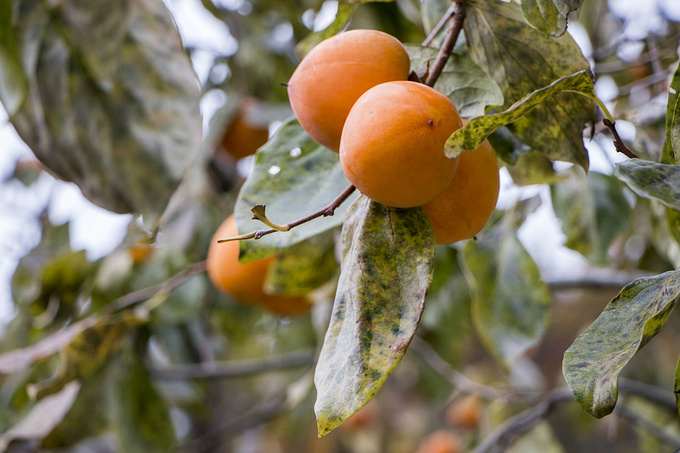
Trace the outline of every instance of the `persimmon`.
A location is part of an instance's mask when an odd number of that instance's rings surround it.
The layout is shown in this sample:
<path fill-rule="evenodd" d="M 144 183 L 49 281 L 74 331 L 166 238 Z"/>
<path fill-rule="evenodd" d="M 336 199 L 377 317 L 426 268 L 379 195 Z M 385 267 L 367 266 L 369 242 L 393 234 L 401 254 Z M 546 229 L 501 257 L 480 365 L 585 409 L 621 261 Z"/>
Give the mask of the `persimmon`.
<path fill-rule="evenodd" d="M 433 227 L 436 243 L 441 244 L 448 244 L 473 237 L 484 227 L 495 209 L 499 193 L 499 170 L 496 154 L 487 139 L 479 147 L 474 150 L 461 153 L 455 178 L 443 192 L 423 207 Z"/>
<path fill-rule="evenodd" d="M 263 145 L 268 141 L 269 135 L 268 125 L 264 124 L 256 124 L 250 117 L 257 101 L 255 99 L 247 97 L 240 101 L 235 115 L 228 126 L 221 140 L 221 145 L 225 151 L 237 160 L 253 154 Z"/>
<path fill-rule="evenodd" d="M 375 86 L 362 95 L 352 108 L 343 129 L 340 148 L 340 162 L 345 175 L 356 188 L 370 199 L 389 206 L 403 208 L 420 206 L 432 200 L 448 187 L 454 178 L 459 159 L 449 159 L 444 152 L 444 146 L 447 139 L 453 132 L 461 127 L 461 119 L 452 101 L 442 93 L 424 84 L 407 81 L 394 81 Z"/>
<path fill-rule="evenodd" d="M 481 421 L 483 413 L 483 406 L 480 398 L 474 395 L 466 395 L 461 398 L 451 403 L 446 410 L 445 416 L 448 423 L 453 427 L 467 429 L 474 429 L 478 427 Z"/>
<path fill-rule="evenodd" d="M 425 437 L 417 449 L 416 453 L 461 453 L 463 450 L 463 446 L 461 440 L 455 433 L 444 430 L 438 430 Z"/>
<path fill-rule="evenodd" d="M 277 314 L 285 316 L 302 314 L 308 312 L 312 306 L 305 297 L 292 297 L 268 294 L 264 290 L 264 285 L 269 269 L 277 257 L 272 256 L 244 263 L 239 263 L 239 241 L 233 241 L 222 243 L 216 242 L 220 239 L 238 235 L 236 223 L 233 215 L 230 215 L 220 226 L 214 235 L 209 247 L 206 266 L 208 275 L 212 283 L 220 290 L 230 295 L 238 301 L 243 303 L 261 306 Z"/>
<path fill-rule="evenodd" d="M 394 37 L 381 31 L 360 29 L 348 31 L 334 36 L 323 41 L 313 48 L 302 60 L 294 72 L 287 85 L 290 104 L 299 122 L 311 137 L 330 150 L 338 153 L 342 129 L 346 119 L 353 105 L 360 96 L 369 89 L 384 82 L 407 79 L 410 71 L 410 59 L 403 45 Z"/>

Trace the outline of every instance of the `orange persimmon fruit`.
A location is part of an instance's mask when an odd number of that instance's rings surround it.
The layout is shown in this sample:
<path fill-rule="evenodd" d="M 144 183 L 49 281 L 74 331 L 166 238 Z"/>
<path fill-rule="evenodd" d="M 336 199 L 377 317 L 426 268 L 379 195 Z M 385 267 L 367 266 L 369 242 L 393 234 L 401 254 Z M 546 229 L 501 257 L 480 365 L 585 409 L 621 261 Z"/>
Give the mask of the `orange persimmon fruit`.
<path fill-rule="evenodd" d="M 455 178 L 443 192 L 431 201 L 422 206 L 431 223 L 434 231 L 435 239 L 438 244 L 448 244 L 472 237 L 481 231 L 491 216 L 496 206 L 499 194 L 499 170 L 496 154 L 487 139 L 481 145 L 474 150 L 461 153 Z"/>
<path fill-rule="evenodd" d="M 444 153 L 445 142 L 452 133 L 461 127 L 461 119 L 452 101 L 442 93 L 424 84 L 407 81 L 392 81 L 375 86 L 362 95 L 352 108 L 345 123 L 340 144 L 340 162 L 345 175 L 358 190 L 372 200 L 389 206 L 403 208 L 421 206 L 431 201 L 446 189 L 454 179 L 459 159 L 450 159 Z"/>
<path fill-rule="evenodd" d="M 270 267 L 277 256 L 272 256 L 244 263 L 239 263 L 239 241 L 233 241 L 218 243 L 218 239 L 233 237 L 239 234 L 237 228 L 234 216 L 230 215 L 219 227 L 213 237 L 208 250 L 206 266 L 208 275 L 212 283 L 221 291 L 230 295 L 241 303 L 255 305 L 263 307 L 274 313 L 284 316 L 303 314 L 310 310 L 311 304 L 306 298 L 267 294 L 264 290 L 265 281 Z"/>
<path fill-rule="evenodd" d="M 404 47 L 397 39 L 386 33 L 375 30 L 360 29 L 344 32 L 327 39 L 318 44 L 303 58 L 288 82 L 287 89 L 291 106 L 300 124 L 311 137 L 327 148 L 335 152 L 339 150 L 341 134 L 345 120 L 356 100 L 369 89 L 384 82 L 407 79 L 410 71 L 410 59 Z"/>
<path fill-rule="evenodd" d="M 236 160 L 253 154 L 263 145 L 268 141 L 269 135 L 268 125 L 262 124 L 256 124 L 250 117 L 257 102 L 254 98 L 246 97 L 239 102 L 235 115 L 231 121 L 222 137 L 221 144 L 224 150 Z"/>
<path fill-rule="evenodd" d="M 455 433 L 445 430 L 439 430 L 433 432 L 423 439 L 416 452 L 417 453 L 462 453 L 463 449 L 462 441 L 460 439 Z"/>

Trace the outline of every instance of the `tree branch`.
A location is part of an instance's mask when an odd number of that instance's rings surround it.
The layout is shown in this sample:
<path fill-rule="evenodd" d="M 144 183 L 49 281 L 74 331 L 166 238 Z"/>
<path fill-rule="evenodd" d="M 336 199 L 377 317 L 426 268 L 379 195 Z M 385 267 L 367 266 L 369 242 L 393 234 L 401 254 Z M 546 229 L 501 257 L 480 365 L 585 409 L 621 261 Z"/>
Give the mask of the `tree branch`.
<path fill-rule="evenodd" d="M 425 47 L 429 46 L 440 33 L 444 28 L 449 20 L 456 14 L 457 3 L 453 1 L 443 16 L 423 42 L 421 46 Z"/>
<path fill-rule="evenodd" d="M 453 13 L 450 17 L 449 28 L 446 38 L 438 53 L 434 63 L 428 74 L 425 84 L 432 87 L 436 82 L 444 68 L 453 49 L 456 43 L 463 26 L 464 19 L 466 14 L 465 1 L 454 2 L 453 9 Z"/>
<path fill-rule="evenodd" d="M 504 451 L 517 437 L 531 429 L 539 421 L 563 403 L 569 401 L 573 401 L 573 396 L 571 391 L 567 386 L 550 390 L 538 404 L 510 418 L 489 434 L 484 439 L 471 453 L 487 453 Z"/>
<path fill-rule="evenodd" d="M 625 155 L 630 158 L 638 158 L 624 143 L 620 137 L 615 127 L 615 123 L 614 123 L 607 118 L 604 118 L 602 121 L 605 126 L 610 129 L 614 137 L 614 145 L 617 151 Z"/>
<path fill-rule="evenodd" d="M 680 439 L 670 434 L 661 427 L 652 421 L 629 408 L 624 404 L 619 403 L 613 412 L 632 425 L 641 427 L 669 446 L 676 448 L 680 447 Z"/>
<path fill-rule="evenodd" d="M 116 299 L 104 308 L 105 312 L 114 312 L 128 307 L 135 304 L 149 299 L 158 293 L 169 292 L 186 281 L 194 275 L 202 273 L 206 271 L 206 260 L 189 265 L 184 269 L 163 282 L 146 288 L 129 293 L 121 297 Z"/>
<path fill-rule="evenodd" d="M 166 366 L 156 368 L 147 364 L 147 369 L 151 375 L 159 379 L 168 380 L 210 379 L 220 379 L 246 376 L 274 370 L 298 367 L 312 364 L 314 359 L 314 351 L 304 350 L 283 355 L 256 359 L 248 359 L 223 362 L 215 362 Z"/>
<path fill-rule="evenodd" d="M 351 185 L 341 193 L 338 197 L 325 207 L 303 218 L 284 225 L 276 225 L 276 228 L 264 230 L 259 230 L 233 237 L 220 239 L 216 242 L 221 243 L 231 241 L 249 239 L 259 239 L 266 235 L 280 231 L 287 231 L 300 225 L 306 223 L 319 217 L 325 217 L 334 215 L 335 210 L 351 196 L 357 187 Z M 264 215 L 264 209 L 261 209 L 261 213 L 257 218 Z M 251 211 L 258 209 L 256 205 Z M 261 204 L 258 208 L 262 208 Z"/>

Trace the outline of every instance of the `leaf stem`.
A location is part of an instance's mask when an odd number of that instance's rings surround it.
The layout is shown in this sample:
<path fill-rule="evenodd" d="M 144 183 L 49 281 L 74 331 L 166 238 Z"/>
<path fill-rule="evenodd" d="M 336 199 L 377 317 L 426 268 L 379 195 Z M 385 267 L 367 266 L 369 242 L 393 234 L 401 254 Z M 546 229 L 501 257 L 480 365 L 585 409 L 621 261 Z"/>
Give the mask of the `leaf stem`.
<path fill-rule="evenodd" d="M 277 227 L 265 230 L 257 230 L 253 232 L 227 238 L 219 239 L 218 243 L 248 239 L 259 239 L 267 235 L 280 231 L 287 231 L 298 226 L 320 217 L 326 217 L 334 215 L 335 210 L 345 202 L 352 194 L 356 190 L 355 186 L 351 185 L 327 206 L 305 217 L 284 225 L 277 225 L 267 219 L 265 223 L 269 226 L 275 225 Z M 264 213 L 264 208 L 261 204 L 257 206 L 262 206 L 262 209 L 257 210 L 258 214 L 254 217 L 263 222 L 262 216 L 266 219 Z"/>
<path fill-rule="evenodd" d="M 432 67 L 426 79 L 425 84 L 432 87 L 436 82 L 444 68 L 460 34 L 466 14 L 466 8 L 464 0 L 459 2 L 455 2 L 452 6 L 452 13 L 444 16 L 449 20 L 449 27 L 445 41 L 439 51 Z"/>

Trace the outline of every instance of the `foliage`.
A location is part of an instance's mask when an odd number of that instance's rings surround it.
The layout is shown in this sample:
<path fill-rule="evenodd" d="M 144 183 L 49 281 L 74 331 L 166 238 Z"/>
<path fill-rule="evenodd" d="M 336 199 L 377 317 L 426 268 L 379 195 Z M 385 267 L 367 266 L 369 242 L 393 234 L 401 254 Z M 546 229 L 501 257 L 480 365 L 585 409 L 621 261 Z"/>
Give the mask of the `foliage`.
<path fill-rule="evenodd" d="M 0 98 L 10 124 L 38 161 L 20 161 L 1 183 L 3 193 L 35 195 L 47 184 L 75 183 L 87 200 L 111 212 L 130 215 L 123 241 L 101 258 L 74 248 L 70 223 L 55 225 L 49 201 L 30 217 L 42 235 L 13 271 L 11 318 L 0 332 L 0 451 L 354 451 L 414 451 L 430 432 L 454 433 L 466 451 L 571 451 L 605 443 L 624 452 L 639 444 L 649 452 L 679 448 L 677 396 L 680 385 L 680 360 L 675 360 L 680 329 L 676 312 L 680 258 L 680 208 L 676 164 L 680 155 L 680 69 L 676 69 L 678 22 L 661 16 L 664 26 L 637 39 L 604 0 L 466 0 L 454 6 L 449 0 L 192 2 L 195 12 L 235 40 L 232 52 L 191 43 L 176 3 L 157 0 L 59 2 L 0 0 Z M 404 43 L 411 60 L 411 80 L 425 80 L 434 72 L 457 20 L 444 15 L 463 10 L 462 31 L 433 85 L 452 100 L 468 123 L 445 142 L 449 158 L 476 147 L 488 136 L 503 167 L 501 202 L 487 226 L 475 237 L 449 246 L 437 245 L 423 209 L 386 207 L 357 193 L 334 203 L 349 185 L 337 157 L 312 139 L 293 116 L 283 87 L 303 55 L 321 41 L 348 28 L 372 28 L 386 31 Z M 267 292 L 306 296 L 315 303 L 311 314 L 283 319 L 218 292 L 204 274 L 208 243 L 221 220 L 234 213 L 240 234 L 291 223 L 317 212 L 322 216 L 240 244 L 242 262 L 279 255 L 266 280 Z M 235 161 L 219 145 L 242 99 L 258 100 L 250 119 L 274 132 L 254 157 Z M 584 264 L 573 282 L 549 271 L 556 258 L 532 232 L 546 214 L 560 226 L 565 247 Z M 447 426 L 443 412 L 466 393 L 479 397 L 482 421 L 473 427 Z M 621 132 L 633 124 L 638 135 L 615 137 L 617 149 L 627 145 L 638 158 L 616 155 L 616 164 L 601 157 L 613 155 L 612 133 L 598 121 L 604 116 Z M 605 416 L 613 411 L 633 427 L 612 440 Z M 570 33 L 575 24 L 593 47 L 582 51 Z M 597 98 L 608 82 L 619 86 L 615 100 Z M 621 57 L 633 40 L 642 50 L 634 59 Z M 621 278 L 598 280 L 604 272 Z"/>

